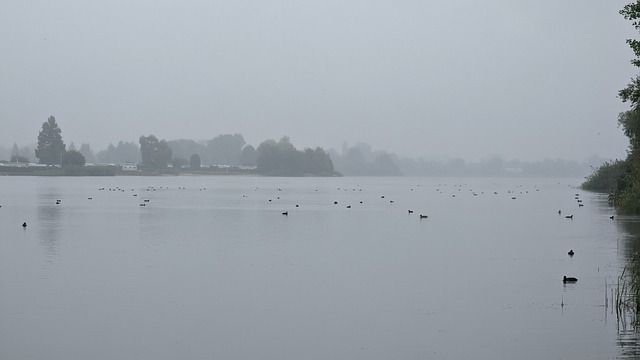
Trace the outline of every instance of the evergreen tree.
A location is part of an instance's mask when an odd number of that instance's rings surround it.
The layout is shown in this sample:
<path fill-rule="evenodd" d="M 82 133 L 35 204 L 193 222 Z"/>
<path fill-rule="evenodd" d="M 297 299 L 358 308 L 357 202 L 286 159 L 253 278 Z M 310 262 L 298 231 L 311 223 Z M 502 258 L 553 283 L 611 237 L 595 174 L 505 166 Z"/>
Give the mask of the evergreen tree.
<path fill-rule="evenodd" d="M 16 156 L 16 157 L 20 155 L 20 152 L 17 144 L 15 143 L 14 143 L 12 148 L 11 155 L 12 157 Z"/>
<path fill-rule="evenodd" d="M 65 149 L 65 145 L 62 139 L 61 130 L 56 122 L 54 117 L 50 116 L 47 121 L 42 124 L 42 129 L 38 136 L 38 144 L 35 153 L 40 163 L 49 165 L 58 164 L 62 164 L 62 160 Z"/>

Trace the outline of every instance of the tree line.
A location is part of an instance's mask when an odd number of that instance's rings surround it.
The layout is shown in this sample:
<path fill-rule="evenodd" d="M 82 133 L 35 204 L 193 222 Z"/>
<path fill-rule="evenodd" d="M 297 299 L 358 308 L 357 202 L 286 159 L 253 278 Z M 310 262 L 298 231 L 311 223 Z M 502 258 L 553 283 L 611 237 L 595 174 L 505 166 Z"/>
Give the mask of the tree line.
<path fill-rule="evenodd" d="M 38 136 L 38 142 L 34 153 L 40 164 L 66 167 L 83 167 L 87 162 L 92 163 L 120 164 L 127 163 L 137 164 L 140 170 L 161 171 L 171 168 L 175 170 L 188 168 L 193 171 L 201 170 L 203 164 L 216 167 L 253 167 L 258 174 L 269 175 L 299 176 L 303 175 L 324 176 L 336 176 L 330 156 L 322 148 L 298 150 L 290 143 L 288 137 L 284 137 L 278 142 L 267 140 L 261 143 L 257 149 L 247 144 L 241 134 L 224 134 L 202 143 L 185 139 L 168 141 L 160 139 L 153 135 L 141 136 L 138 144 L 120 141 L 116 146 L 110 143 L 107 149 L 94 154 L 89 144 L 82 144 L 78 151 L 72 143 L 68 150 L 62 138 L 62 132 L 54 116 L 50 116 L 43 124 Z M 12 152 L 11 162 L 29 162 L 29 158 L 20 154 L 20 150 L 15 143 Z M 21 151 L 30 151 L 28 148 Z"/>
<path fill-rule="evenodd" d="M 67 159 L 67 164 L 81 164 L 82 160 L 77 153 L 82 154 L 87 164 L 138 164 L 140 169 L 154 171 L 172 169 L 206 170 L 216 172 L 227 171 L 231 168 L 237 171 L 239 167 L 252 167 L 256 169 L 241 171 L 272 175 L 328 175 L 337 173 L 350 176 L 453 176 L 552 177 L 583 177 L 595 166 L 605 163 L 605 159 L 593 158 L 583 163 L 561 159 L 527 162 L 516 160 L 505 160 L 497 156 L 480 162 L 467 162 L 462 159 L 453 159 L 446 161 L 402 158 L 395 154 L 373 149 L 368 143 L 358 143 L 350 148 L 345 142 L 340 153 L 333 149 L 326 151 L 322 148 L 297 150 L 286 136 L 278 141 L 266 140 L 256 148 L 247 144 L 241 134 L 223 134 L 206 141 L 197 141 L 185 139 L 169 140 L 159 139 L 152 135 L 141 136 L 138 143 L 121 141 L 115 145 L 111 144 L 104 150 L 94 153 L 89 144 L 83 143 L 77 151 L 73 142 L 67 148 L 62 139 L 60 131 L 49 134 L 52 128 L 59 128 L 53 117 L 44 124 L 41 132 L 62 145 L 65 150 L 63 154 L 51 156 L 52 159 Z M 15 143 L 11 152 L 11 162 L 29 162 L 35 152 L 27 147 L 19 148 Z"/>
<path fill-rule="evenodd" d="M 618 124 L 623 130 L 629 141 L 629 146 L 626 159 L 607 162 L 592 173 L 582 187 L 589 190 L 597 190 L 610 192 L 610 201 L 621 209 L 640 212 L 640 75 L 636 75 L 627 86 L 619 91 L 618 95 L 622 101 L 630 104 L 630 109 L 618 115 Z M 620 13 L 626 20 L 630 20 L 636 31 L 640 31 L 640 0 L 623 7 Z M 626 39 L 634 54 L 634 58 L 630 61 L 634 67 L 640 67 L 640 41 L 635 39 Z"/>

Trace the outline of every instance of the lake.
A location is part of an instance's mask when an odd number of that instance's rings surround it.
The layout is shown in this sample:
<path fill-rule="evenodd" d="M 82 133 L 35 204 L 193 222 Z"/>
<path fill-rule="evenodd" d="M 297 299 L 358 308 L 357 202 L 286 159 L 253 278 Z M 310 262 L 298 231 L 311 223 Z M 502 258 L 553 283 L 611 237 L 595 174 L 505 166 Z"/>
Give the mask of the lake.
<path fill-rule="evenodd" d="M 638 217 L 615 215 L 605 196 L 579 190 L 580 179 L 373 178 L 176 177 L 0 177 L 0 359 L 15 359 L 563 359 L 615 359 L 640 355 L 636 334 L 620 328 L 610 294 L 638 238 Z M 578 277 L 578 283 L 563 284 L 563 275 Z"/>

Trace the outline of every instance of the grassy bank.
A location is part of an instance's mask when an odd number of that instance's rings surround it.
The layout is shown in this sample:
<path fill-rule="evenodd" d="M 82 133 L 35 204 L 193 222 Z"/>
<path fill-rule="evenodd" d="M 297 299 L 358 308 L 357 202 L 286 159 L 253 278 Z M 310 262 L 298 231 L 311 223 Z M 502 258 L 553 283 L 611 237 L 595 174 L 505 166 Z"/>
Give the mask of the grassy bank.
<path fill-rule="evenodd" d="M 0 175 L 11 176 L 92 176 L 115 176 L 117 171 L 116 166 L 68 166 L 63 168 L 57 167 L 10 167 L 0 166 Z"/>

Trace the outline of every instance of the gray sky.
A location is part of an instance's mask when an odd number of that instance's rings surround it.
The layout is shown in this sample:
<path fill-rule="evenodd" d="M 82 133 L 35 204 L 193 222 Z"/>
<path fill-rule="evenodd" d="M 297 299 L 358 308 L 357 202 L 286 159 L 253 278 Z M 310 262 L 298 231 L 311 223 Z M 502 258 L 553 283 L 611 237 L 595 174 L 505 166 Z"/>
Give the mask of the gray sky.
<path fill-rule="evenodd" d="M 630 23 L 617 13 L 629 0 L 554 0 L 520 1 L 509 0 L 413 1 L 396 0 L 282 1 L 263 0 L 233 1 L 69 1 L 0 1 L 0 143 L 6 146 L 34 144 L 42 124 L 49 115 L 55 115 L 67 144 L 90 142 L 95 152 L 121 140 L 137 142 L 140 136 L 151 134 L 169 140 L 183 138 L 203 140 L 227 133 L 241 133 L 249 144 L 257 146 L 261 141 L 289 136 L 296 147 L 342 148 L 342 143 L 368 142 L 373 148 L 408 156 L 439 160 L 460 157 L 475 162 L 498 154 L 506 159 L 539 160 L 545 158 L 585 159 L 594 154 L 609 158 L 624 158 L 628 143 L 617 125 L 617 114 L 629 108 L 616 97 L 637 70 L 629 62 L 633 55 L 624 40 L 636 35 Z"/>

